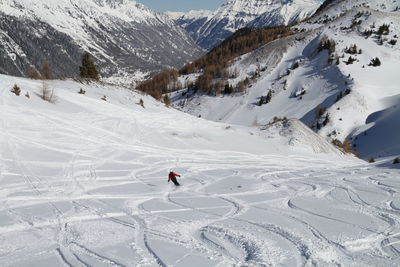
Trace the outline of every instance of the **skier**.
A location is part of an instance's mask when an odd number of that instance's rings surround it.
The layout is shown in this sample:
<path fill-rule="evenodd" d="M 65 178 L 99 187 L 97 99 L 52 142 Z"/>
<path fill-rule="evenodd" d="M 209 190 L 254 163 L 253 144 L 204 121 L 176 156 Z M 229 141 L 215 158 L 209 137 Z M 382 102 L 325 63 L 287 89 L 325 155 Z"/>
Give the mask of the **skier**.
<path fill-rule="evenodd" d="M 172 181 L 175 185 L 176 186 L 180 186 L 180 184 L 178 182 L 176 177 L 181 177 L 180 175 L 175 173 L 171 170 L 168 177 L 168 182 Z"/>

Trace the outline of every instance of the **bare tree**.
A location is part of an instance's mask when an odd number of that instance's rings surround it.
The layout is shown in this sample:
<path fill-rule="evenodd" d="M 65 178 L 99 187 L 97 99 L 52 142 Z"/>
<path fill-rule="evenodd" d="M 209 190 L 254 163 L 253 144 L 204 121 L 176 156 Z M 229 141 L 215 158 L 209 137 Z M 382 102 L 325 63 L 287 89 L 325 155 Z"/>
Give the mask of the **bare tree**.
<path fill-rule="evenodd" d="M 52 72 L 51 67 L 48 61 L 47 60 L 43 63 L 42 68 L 42 78 L 47 80 L 52 79 Z"/>
<path fill-rule="evenodd" d="M 53 104 L 56 103 L 57 99 L 56 95 L 55 97 L 54 89 L 50 88 L 48 84 L 45 82 L 43 82 L 40 94 L 40 96 L 43 100 Z"/>
<path fill-rule="evenodd" d="M 32 79 L 38 80 L 36 79 L 41 79 L 41 77 L 38 70 L 34 67 L 32 66 L 30 69 L 29 73 L 29 77 Z"/>

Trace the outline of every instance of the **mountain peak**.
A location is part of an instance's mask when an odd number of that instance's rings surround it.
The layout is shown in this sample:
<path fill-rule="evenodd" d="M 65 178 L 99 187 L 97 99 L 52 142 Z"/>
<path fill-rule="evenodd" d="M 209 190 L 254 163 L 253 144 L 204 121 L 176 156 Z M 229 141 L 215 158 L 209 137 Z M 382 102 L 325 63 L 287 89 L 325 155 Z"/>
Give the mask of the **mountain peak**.
<path fill-rule="evenodd" d="M 320 5 L 320 2 L 313 0 L 286 0 L 282 1 L 276 0 L 226 0 L 223 5 L 213 12 L 205 15 L 201 14 L 197 14 L 193 16 L 186 14 L 175 20 L 188 31 L 200 46 L 207 49 L 210 49 L 217 45 L 237 30 L 244 27 L 254 27 L 259 28 L 271 26 L 276 26 L 289 24 L 310 17 L 317 9 Z"/>

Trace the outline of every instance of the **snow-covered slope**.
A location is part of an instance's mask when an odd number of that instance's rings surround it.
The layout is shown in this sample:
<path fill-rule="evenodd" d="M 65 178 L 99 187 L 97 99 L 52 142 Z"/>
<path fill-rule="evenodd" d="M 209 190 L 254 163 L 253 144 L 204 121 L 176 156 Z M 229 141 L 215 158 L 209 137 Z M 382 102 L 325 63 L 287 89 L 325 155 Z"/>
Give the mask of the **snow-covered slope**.
<path fill-rule="evenodd" d="M 255 27 L 260 28 L 270 26 L 286 25 L 295 22 L 299 21 L 312 15 L 320 4 L 318 1 L 310 0 L 290 0 L 286 1 L 270 0 L 227 0 L 222 6 L 213 12 L 200 12 L 192 11 L 176 19 L 177 23 L 186 29 L 200 46 L 206 49 L 210 49 L 217 45 L 237 30 L 244 27 Z"/>
<path fill-rule="evenodd" d="M 68 77 L 75 76 L 79 70 L 79 66 L 83 52 L 88 51 L 94 55 L 104 77 L 115 76 L 130 76 L 135 79 L 135 74 L 145 73 L 173 66 L 178 67 L 202 53 L 187 33 L 178 26 L 166 15 L 154 12 L 146 7 L 133 1 L 127 0 L 74 0 L 68 1 L 54 0 L 50 1 L 42 0 L 1 0 L 0 5 L 0 73 L 19 75 L 27 75 L 30 66 L 35 66 L 39 69 L 45 60 L 49 61 L 56 77 Z"/>
<path fill-rule="evenodd" d="M 249 128 L 206 121 L 165 107 L 151 98 L 123 88 L 96 84 L 83 84 L 71 81 L 49 81 L 48 87 L 56 90 L 58 101 L 54 104 L 42 101 L 37 94 L 43 86 L 41 82 L 0 75 L 0 266 L 284 266 L 394 266 L 400 264 L 399 248 L 400 215 L 398 169 L 380 169 L 333 150 L 316 152 L 305 148 L 309 142 L 317 144 L 319 139 L 298 121 L 278 123 L 268 129 Z M 168 184 L 166 176 L 170 168 L 181 174 L 181 189 Z M 22 91 L 19 97 L 9 91 L 14 84 L 19 85 Z M 295 138 L 291 146 L 286 145 L 291 136 Z M 141 97 L 145 108 L 137 104 Z M 86 90 L 86 94 L 77 94 L 80 89 Z M 298 134 L 290 131 L 304 129 Z M 30 98 L 24 96 L 28 91 Z"/>
<path fill-rule="evenodd" d="M 398 73 L 400 58 L 400 50 L 398 40 L 400 33 L 400 12 L 396 7 L 398 3 L 391 1 L 369 1 L 370 8 L 364 1 L 337 1 L 308 21 L 296 26 L 297 34 L 273 42 L 235 60 L 229 69 L 239 74 L 237 78 L 227 81 L 234 86 L 247 77 L 251 78 L 255 72 L 260 71 L 260 77 L 253 81 L 245 93 L 241 95 L 225 95 L 218 97 L 194 95 L 183 99 L 179 93 L 174 96 L 176 107 L 194 115 L 213 120 L 243 125 L 265 124 L 271 121 L 274 116 L 281 117 L 297 118 L 324 136 L 342 141 L 349 139 L 363 158 L 395 156 L 400 154 L 396 114 L 400 93 L 400 77 Z M 328 39 L 335 41 L 335 48 L 330 52 L 325 49 L 320 50 L 320 45 Z M 270 89 L 272 93 L 272 101 L 259 107 L 260 97 L 266 96 Z M 379 28 L 385 24 L 389 26 L 389 32 L 382 35 L 382 45 L 379 39 Z M 369 66 L 372 60 L 378 57 L 382 66 Z M 347 49 L 355 44 L 357 48 L 356 54 L 350 54 Z M 351 64 L 347 64 L 350 56 L 356 60 Z M 371 36 L 367 37 L 364 32 L 371 30 Z M 394 130 L 388 132 L 389 124 Z"/>
<path fill-rule="evenodd" d="M 274 138 L 278 137 L 284 141 L 281 146 L 286 146 L 288 145 L 297 149 L 302 148 L 317 153 L 338 154 L 338 148 L 337 148 L 327 140 L 323 137 L 314 132 L 300 121 L 297 119 L 289 119 L 280 121 L 261 127 L 263 135 L 269 138 Z M 344 152 L 339 152 L 340 154 Z"/>

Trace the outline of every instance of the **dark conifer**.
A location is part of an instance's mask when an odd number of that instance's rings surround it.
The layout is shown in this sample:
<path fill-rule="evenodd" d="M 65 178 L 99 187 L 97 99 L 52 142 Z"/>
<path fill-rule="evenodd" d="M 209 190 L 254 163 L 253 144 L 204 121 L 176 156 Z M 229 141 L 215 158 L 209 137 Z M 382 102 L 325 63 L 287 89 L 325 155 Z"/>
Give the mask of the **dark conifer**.
<path fill-rule="evenodd" d="M 85 52 L 82 59 L 82 65 L 80 68 L 80 77 L 83 78 L 88 79 L 99 80 L 99 74 L 97 70 L 96 66 L 93 61 L 92 58 L 91 54 L 87 52 Z"/>

